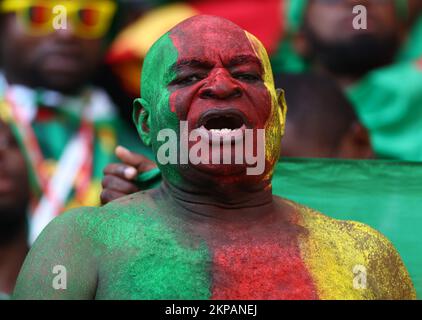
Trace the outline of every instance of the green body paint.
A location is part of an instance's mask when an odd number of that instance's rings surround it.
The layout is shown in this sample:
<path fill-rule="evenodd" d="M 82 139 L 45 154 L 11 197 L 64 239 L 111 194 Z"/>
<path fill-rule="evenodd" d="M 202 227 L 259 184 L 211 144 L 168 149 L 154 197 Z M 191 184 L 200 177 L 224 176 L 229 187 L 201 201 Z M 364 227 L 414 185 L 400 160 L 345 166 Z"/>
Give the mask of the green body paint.
<path fill-rule="evenodd" d="M 183 220 L 175 215 L 168 202 L 156 191 L 153 197 L 140 193 L 129 196 L 100 208 L 81 208 L 67 212 L 54 220 L 43 232 L 36 242 L 24 263 L 14 294 L 15 299 L 29 297 L 33 299 L 188 299 L 208 299 L 212 296 L 211 289 L 211 270 L 212 260 L 209 248 L 204 241 L 186 230 Z M 56 265 L 66 267 L 66 290 L 56 290 L 52 285 L 56 276 L 53 270 Z"/>
<path fill-rule="evenodd" d="M 175 228 L 169 225 L 181 223 L 174 219 L 164 218 L 161 200 L 157 200 L 158 206 L 151 207 L 143 201 L 136 201 L 127 202 L 122 213 L 121 203 L 112 203 L 100 209 L 93 215 L 80 215 L 77 222 L 83 229 L 83 235 L 92 241 L 93 245 L 97 250 L 97 259 L 102 262 L 99 266 L 99 280 L 96 299 L 207 299 L 211 296 L 210 289 L 210 275 L 209 271 L 210 259 L 207 246 L 202 242 L 196 242 L 189 234 L 182 232 L 182 227 Z"/>

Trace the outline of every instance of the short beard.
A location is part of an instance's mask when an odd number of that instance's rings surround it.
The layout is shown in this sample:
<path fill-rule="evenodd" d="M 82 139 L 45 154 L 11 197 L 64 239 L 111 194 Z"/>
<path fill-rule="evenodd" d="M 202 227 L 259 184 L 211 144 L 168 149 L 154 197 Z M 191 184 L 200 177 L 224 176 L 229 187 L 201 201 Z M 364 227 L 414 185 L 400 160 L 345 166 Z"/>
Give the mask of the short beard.
<path fill-rule="evenodd" d="M 306 38 L 310 46 L 310 56 L 311 62 L 317 62 L 330 73 L 337 75 L 343 75 L 355 77 L 361 77 L 373 70 L 391 64 L 394 60 L 400 46 L 400 42 L 397 36 L 392 34 L 381 37 L 376 36 L 372 34 L 366 34 L 362 33 L 345 40 L 328 42 L 323 40 L 313 32 L 309 26 L 305 25 L 303 30 Z"/>

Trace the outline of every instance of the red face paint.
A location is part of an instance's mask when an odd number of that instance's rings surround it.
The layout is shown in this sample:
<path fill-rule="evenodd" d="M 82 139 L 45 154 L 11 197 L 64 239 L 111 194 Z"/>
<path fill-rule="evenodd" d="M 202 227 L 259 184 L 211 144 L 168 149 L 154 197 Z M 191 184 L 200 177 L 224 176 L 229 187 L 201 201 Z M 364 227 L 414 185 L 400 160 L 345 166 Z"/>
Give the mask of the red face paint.
<path fill-rule="evenodd" d="M 175 79 L 168 86 L 171 93 L 170 100 L 170 110 L 175 113 L 180 120 L 187 121 L 189 125 L 189 132 L 202 126 L 209 130 L 220 130 L 225 128 L 233 130 L 243 127 L 250 129 L 265 129 L 272 107 L 271 96 L 264 82 L 265 74 L 265 69 L 261 60 L 257 55 L 244 30 L 227 21 L 209 16 L 205 16 L 185 21 L 172 31 L 170 37 L 178 52 L 178 57 L 175 69 L 176 73 Z M 244 175 L 245 165 L 215 165 L 201 164 L 196 166 L 206 171 L 226 175 Z M 236 152 L 233 146 L 231 151 L 233 160 Z M 255 136 L 253 146 L 257 145 Z M 254 156 L 258 152 L 255 147 Z M 189 144 L 190 148 L 195 142 Z"/>
<path fill-rule="evenodd" d="M 188 120 L 191 126 L 195 126 L 200 116 L 207 110 L 231 107 L 237 109 L 244 114 L 254 127 L 259 127 L 263 128 L 270 112 L 271 103 L 268 91 L 262 80 L 264 71 L 262 63 L 255 53 L 244 31 L 235 25 L 224 24 L 220 26 L 215 23 L 206 24 L 198 19 L 193 19 L 181 24 L 170 36 L 178 51 L 178 62 L 180 66 L 177 72 L 177 76 L 180 81 L 171 86 L 170 106 L 172 111 L 177 113 L 180 120 Z M 205 34 L 207 43 L 203 43 L 203 37 L 199 37 L 198 34 Z M 214 17 L 202 17 L 212 21 Z"/>

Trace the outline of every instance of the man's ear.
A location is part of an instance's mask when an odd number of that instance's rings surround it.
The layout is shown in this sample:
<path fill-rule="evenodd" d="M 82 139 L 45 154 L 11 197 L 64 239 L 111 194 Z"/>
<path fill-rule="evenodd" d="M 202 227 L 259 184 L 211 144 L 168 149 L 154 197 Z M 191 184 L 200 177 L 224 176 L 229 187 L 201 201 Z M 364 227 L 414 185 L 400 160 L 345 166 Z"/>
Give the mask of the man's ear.
<path fill-rule="evenodd" d="M 354 122 L 346 134 L 343 138 L 340 147 L 339 145 L 338 156 L 339 158 L 352 159 L 371 159 L 376 158 L 372 148 L 370 137 L 368 130 L 359 122 Z"/>
<path fill-rule="evenodd" d="M 139 134 L 143 142 L 147 146 L 151 146 L 151 142 L 150 129 L 151 125 L 149 105 L 147 101 L 141 98 L 137 98 L 139 99 L 134 100 L 133 107 L 133 115 L 132 113 L 133 120 L 137 128 Z"/>
<path fill-rule="evenodd" d="M 277 88 L 276 90 L 277 94 L 277 99 L 278 105 L 281 111 L 281 117 L 280 121 L 282 122 L 282 135 L 284 136 L 285 127 L 287 110 L 287 103 L 286 103 L 284 90 L 282 89 Z"/>

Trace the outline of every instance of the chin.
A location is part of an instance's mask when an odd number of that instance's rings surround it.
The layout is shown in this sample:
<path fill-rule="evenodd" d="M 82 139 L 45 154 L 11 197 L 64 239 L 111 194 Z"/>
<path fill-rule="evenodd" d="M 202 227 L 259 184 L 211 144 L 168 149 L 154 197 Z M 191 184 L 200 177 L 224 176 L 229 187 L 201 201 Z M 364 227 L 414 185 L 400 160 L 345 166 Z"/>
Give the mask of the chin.
<path fill-rule="evenodd" d="M 233 187 L 237 189 L 240 187 L 246 190 L 259 185 L 266 180 L 267 172 L 265 171 L 259 175 L 248 175 L 247 170 L 248 166 L 245 164 L 238 165 L 234 164 L 222 164 L 218 165 L 214 164 L 204 165 L 206 164 L 194 165 L 190 164 L 184 171 L 183 176 L 196 184 L 200 184 L 211 188 L 216 187 L 219 189 L 223 188 L 224 189 Z"/>
<path fill-rule="evenodd" d="M 243 164 L 204 164 L 192 165 L 191 163 L 190 168 L 196 171 L 202 172 L 204 174 L 209 175 L 215 178 L 220 178 L 225 179 L 223 178 L 238 177 L 247 176 L 246 172 L 247 166 Z"/>

